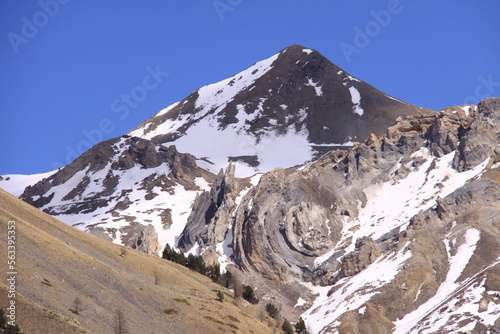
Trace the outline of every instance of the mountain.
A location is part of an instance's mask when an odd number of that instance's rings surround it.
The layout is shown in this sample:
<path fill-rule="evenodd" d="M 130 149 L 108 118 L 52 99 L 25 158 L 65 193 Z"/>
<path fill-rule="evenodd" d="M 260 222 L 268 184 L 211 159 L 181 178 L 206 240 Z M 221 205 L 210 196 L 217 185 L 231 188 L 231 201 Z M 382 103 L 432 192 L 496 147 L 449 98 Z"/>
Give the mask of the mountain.
<path fill-rule="evenodd" d="M 222 261 L 230 256 L 235 265 L 246 273 L 246 279 L 259 288 L 260 295 L 282 306 L 282 312 L 292 318 L 302 314 L 312 333 L 446 333 L 468 330 L 472 333 L 494 332 L 500 328 L 500 148 L 500 98 L 483 100 L 477 107 L 458 107 L 439 112 L 402 117 L 382 136 L 373 135 L 364 143 L 355 145 L 351 149 L 331 151 L 320 158 L 299 168 L 277 169 L 263 175 L 257 185 L 246 191 L 241 199 L 236 200 L 230 181 L 232 172 L 229 168 L 225 179 L 226 187 L 212 187 L 210 195 L 221 199 L 216 207 L 203 205 L 203 200 L 195 203 L 197 209 L 206 207 L 206 211 L 192 213 L 178 245 L 188 250 L 196 241 L 208 258 L 218 255 Z M 219 244 L 214 242 L 214 231 L 227 239 Z M 224 245 L 230 245 L 225 254 L 219 254 Z"/>
<path fill-rule="evenodd" d="M 232 77 L 200 89 L 141 124 L 126 135 L 97 144 L 73 162 L 25 189 L 19 198 L 66 222 L 103 238 L 152 254 L 158 254 L 167 243 L 182 252 L 202 255 L 207 264 L 219 263 L 223 270 L 229 269 L 242 275 L 244 283 L 253 287 L 262 307 L 272 303 L 286 319 L 304 318 L 310 333 L 497 333 L 500 329 L 500 98 L 488 98 L 475 105 L 449 107 L 440 111 L 430 111 L 401 102 L 350 76 L 313 50 L 294 45 Z M 18 189 L 23 179 L 17 176 L 11 181 L 0 181 L 0 187 L 13 181 L 12 189 Z"/>
<path fill-rule="evenodd" d="M 118 333 L 117 326 L 122 327 L 120 333 L 170 333 L 174 334 L 199 333 L 275 333 L 269 325 L 270 320 L 262 316 L 260 311 L 252 305 L 241 306 L 232 299 L 232 292 L 212 282 L 207 278 L 169 261 L 134 250 L 123 251 L 121 247 L 78 230 L 34 208 L 0 189 L 0 239 L 3 246 L 7 244 L 7 221 L 15 221 L 16 231 L 16 322 L 25 334 L 68 333 Z M 10 302 L 6 280 L 0 283 L 0 302 L 3 307 Z M 217 291 L 222 291 L 226 297 L 224 302 L 217 301 Z M 3 263 L 7 263 L 6 250 L 1 256 Z"/>
<path fill-rule="evenodd" d="M 180 234 L 185 226 L 191 203 L 199 192 L 208 188 L 215 178 L 213 174 L 198 167 L 195 158 L 188 154 L 179 153 L 174 146 L 167 147 L 144 139 L 126 136 L 101 142 L 68 165 L 32 186 L 27 187 L 20 198 L 50 214 L 78 228 L 89 231 L 104 238 L 139 249 L 151 254 L 158 254 L 167 243 L 174 245 L 176 236 Z"/>
<path fill-rule="evenodd" d="M 302 164 L 333 148 L 352 146 L 354 141 L 364 141 L 372 133 L 380 135 L 400 116 L 421 112 L 425 110 L 393 98 L 349 74 L 332 63 L 318 52 L 298 45 L 293 45 L 231 77 L 216 83 L 202 87 L 184 99 L 164 109 L 135 128 L 128 134 L 164 144 L 174 144 L 180 152 L 188 152 L 201 159 L 199 166 L 216 173 L 230 162 L 236 163 L 236 176 L 249 176 L 256 172 L 266 172 L 278 167 L 289 167 Z"/>
<path fill-rule="evenodd" d="M 234 175 L 249 177 L 257 171 L 268 171 L 277 167 L 287 167 L 305 163 L 325 151 L 338 147 L 348 148 L 356 138 L 366 139 L 372 133 L 382 134 L 399 116 L 411 113 L 420 113 L 425 110 L 397 100 L 353 77 L 333 64 L 316 51 L 294 45 L 230 78 L 197 90 L 181 101 L 165 109 L 143 123 L 126 135 L 97 144 L 73 162 L 57 171 L 39 175 L 41 179 L 16 177 L 5 184 L 22 199 L 40 209 L 72 225 L 118 243 L 141 249 L 149 253 L 158 253 L 167 243 L 175 246 L 186 223 L 196 196 L 209 188 L 218 173 L 231 162 L 235 166 Z M 239 190 L 250 188 L 256 177 L 239 180 Z M 32 181 L 23 191 L 18 190 L 25 181 Z M 194 242 L 185 243 L 186 233 L 181 240 L 183 247 Z"/>

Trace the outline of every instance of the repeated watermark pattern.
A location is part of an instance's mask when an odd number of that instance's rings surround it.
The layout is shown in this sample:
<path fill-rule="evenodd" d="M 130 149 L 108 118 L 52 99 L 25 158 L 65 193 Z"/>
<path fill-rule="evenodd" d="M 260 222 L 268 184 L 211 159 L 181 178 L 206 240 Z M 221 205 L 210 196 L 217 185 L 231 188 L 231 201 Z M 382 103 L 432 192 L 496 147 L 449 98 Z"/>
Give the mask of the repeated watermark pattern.
<path fill-rule="evenodd" d="M 38 35 L 40 29 L 46 26 L 50 21 L 53 18 L 58 14 L 62 5 L 68 4 L 71 0 L 41 0 L 37 2 L 41 10 L 36 11 L 30 18 L 23 16 L 21 19 L 22 25 L 19 32 L 20 33 L 10 32 L 6 35 L 15 53 L 19 53 L 21 45 L 26 44 Z"/>
<path fill-rule="evenodd" d="M 496 87 L 500 87 L 500 82 L 494 82 L 492 74 L 488 74 L 490 75 L 486 76 L 481 75 L 477 78 L 479 82 L 474 91 L 474 95 L 470 95 L 465 98 L 463 104 L 471 104 L 476 105 L 482 100 L 488 97 L 493 96 L 493 93 L 496 89 Z"/>
<path fill-rule="evenodd" d="M 154 90 L 169 76 L 169 72 L 163 72 L 158 63 L 155 67 L 147 66 L 145 69 L 146 73 L 139 84 L 135 86 L 127 93 L 123 93 L 117 98 L 112 101 L 110 107 L 112 113 L 117 114 L 119 119 L 123 121 L 129 116 L 131 111 L 139 106 L 140 102 L 144 101 L 150 92 Z M 52 162 L 52 169 L 60 168 L 70 163 L 86 151 L 96 144 L 104 140 L 105 136 L 115 130 L 115 124 L 112 118 L 106 116 L 100 120 L 95 128 L 89 130 L 84 128 L 80 133 L 86 138 L 81 140 L 74 146 L 66 145 L 66 156 L 64 164 L 57 161 Z"/>
<path fill-rule="evenodd" d="M 16 326 L 16 285 L 17 279 L 16 254 L 16 222 L 13 220 L 9 220 L 7 226 L 7 270 L 6 274 L 7 276 L 7 296 L 8 300 L 7 313 L 8 324 L 12 326 Z"/>
<path fill-rule="evenodd" d="M 362 50 L 369 46 L 372 40 L 375 38 L 391 23 L 394 16 L 399 14 L 403 11 L 404 7 L 399 0 L 389 0 L 385 9 L 375 10 L 371 10 L 370 13 L 372 19 L 366 23 L 363 27 L 355 26 L 354 29 L 355 34 L 352 43 L 349 43 L 344 41 L 339 44 L 339 46 L 347 62 L 351 63 L 353 54 L 360 54 Z"/>
<path fill-rule="evenodd" d="M 227 12 L 231 12 L 244 1 L 242 0 L 214 0 L 212 4 L 220 20 L 223 21 L 225 18 L 225 13 Z"/>

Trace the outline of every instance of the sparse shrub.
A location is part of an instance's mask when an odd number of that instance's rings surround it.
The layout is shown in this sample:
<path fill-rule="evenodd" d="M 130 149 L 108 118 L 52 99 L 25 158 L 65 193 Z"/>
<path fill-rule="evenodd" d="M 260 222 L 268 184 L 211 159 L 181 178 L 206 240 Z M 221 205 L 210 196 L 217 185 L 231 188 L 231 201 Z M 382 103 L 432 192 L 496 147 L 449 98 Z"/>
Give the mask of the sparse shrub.
<path fill-rule="evenodd" d="M 5 329 L 5 327 L 7 324 L 7 318 L 5 314 L 5 311 L 2 309 L 0 309 L 0 327 L 1 329 Z"/>
<path fill-rule="evenodd" d="M 231 315 L 228 315 L 227 318 L 234 322 L 235 322 L 239 323 L 240 321 L 239 319 Z"/>
<path fill-rule="evenodd" d="M 115 333 L 118 334 L 128 334 L 128 328 L 125 317 L 122 311 L 121 310 L 117 310 L 115 321 Z"/>
<path fill-rule="evenodd" d="M 272 303 L 268 303 L 266 306 L 266 310 L 269 316 L 273 318 L 276 318 L 278 316 L 279 312 L 279 311 Z"/>
<path fill-rule="evenodd" d="M 178 302 L 186 304 L 186 305 L 191 306 L 191 305 L 187 299 L 179 298 L 174 298 L 173 300 Z"/>
<path fill-rule="evenodd" d="M 243 287 L 243 292 L 242 297 L 249 302 L 253 304 L 258 304 L 259 300 L 255 296 L 253 288 L 250 286 L 246 285 L 244 286 Z"/>
<path fill-rule="evenodd" d="M 220 291 L 218 291 L 217 294 L 217 300 L 221 302 L 225 301 L 224 300 L 224 294 Z"/>
<path fill-rule="evenodd" d="M 122 246 L 120 249 L 120 255 L 121 257 L 125 257 L 128 253 L 128 250 L 126 246 Z"/>
<path fill-rule="evenodd" d="M 210 316 L 204 316 L 204 318 L 210 321 L 214 322 L 218 324 L 225 325 L 225 323 L 221 321 Z"/>
<path fill-rule="evenodd" d="M 168 308 L 170 309 L 165 309 L 163 312 L 168 315 L 174 315 L 178 314 L 178 311 L 172 308 Z"/>
<path fill-rule="evenodd" d="M 216 264 L 206 267 L 205 273 L 204 273 L 207 277 L 211 278 L 213 282 L 218 282 L 221 275 L 220 269 L 220 265 L 221 264 L 217 263 Z"/>
<path fill-rule="evenodd" d="M 13 326 L 11 325 L 6 325 L 5 328 L 4 334 L 23 334 L 20 329 L 18 325 Z"/>
<path fill-rule="evenodd" d="M 52 285 L 49 280 L 45 279 L 42 281 L 41 282 L 41 283 L 47 286 L 53 287 L 52 286 Z"/>
<path fill-rule="evenodd" d="M 237 330 L 240 330 L 238 329 L 240 328 L 235 325 L 230 323 L 225 325 L 229 326 L 227 327 L 233 328 Z"/>
<path fill-rule="evenodd" d="M 227 288 L 229 288 L 233 280 L 233 275 L 230 271 L 226 271 L 223 276 L 224 276 L 225 284 L 223 285 Z"/>
<path fill-rule="evenodd" d="M 304 320 L 300 317 L 298 321 L 295 325 L 295 329 L 296 333 L 301 334 L 308 334 Z"/>
<path fill-rule="evenodd" d="M 0 309 L 0 332 L 6 334 L 23 334 L 20 329 L 18 325 L 12 325 L 8 324 L 8 320 L 5 311 L 2 309 Z"/>
<path fill-rule="evenodd" d="M 202 274 L 206 274 L 206 267 L 205 262 L 201 256 L 196 256 L 192 254 L 188 254 L 187 261 L 185 265 L 188 268 L 192 270 Z"/>
<path fill-rule="evenodd" d="M 159 285 L 160 281 L 160 275 L 156 270 L 154 273 L 154 283 L 155 285 Z"/>
<path fill-rule="evenodd" d="M 294 334 L 294 331 L 290 323 L 287 319 L 285 319 L 282 325 L 282 329 L 285 334 Z"/>
<path fill-rule="evenodd" d="M 9 325 L 7 325 L 4 333 L 7 334 L 23 334 L 23 333 L 18 325 L 16 324 L 15 326 Z"/>
<path fill-rule="evenodd" d="M 212 281 L 217 282 L 219 279 L 221 274 L 220 271 L 220 264 L 216 264 L 208 266 L 206 266 L 205 262 L 202 256 L 190 254 L 186 257 L 182 252 L 178 252 L 173 249 L 168 243 L 163 251 L 162 258 L 180 264 L 190 269 L 206 276 L 212 279 Z"/>
<path fill-rule="evenodd" d="M 75 297 L 75 298 L 73 302 L 72 309 L 71 307 L 70 311 L 78 316 L 82 309 L 82 303 L 79 297 Z"/>

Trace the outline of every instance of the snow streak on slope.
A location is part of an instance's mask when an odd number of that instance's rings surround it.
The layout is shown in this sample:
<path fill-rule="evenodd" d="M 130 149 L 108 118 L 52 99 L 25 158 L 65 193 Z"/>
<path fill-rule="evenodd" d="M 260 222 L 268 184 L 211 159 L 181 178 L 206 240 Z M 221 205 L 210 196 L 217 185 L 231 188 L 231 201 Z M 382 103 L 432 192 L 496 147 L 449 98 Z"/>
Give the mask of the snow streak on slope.
<path fill-rule="evenodd" d="M 269 121 L 271 127 L 262 129 L 258 136 L 249 132 L 251 122 L 263 117 L 263 104 L 266 100 L 262 97 L 259 104 L 251 110 L 246 105 L 236 105 L 238 122 L 229 124 L 224 128 L 220 128 L 220 116 L 218 112 L 224 109 L 240 91 L 250 88 L 255 81 L 270 70 L 279 53 L 225 80 L 203 87 L 197 91 L 198 97 L 195 103 L 195 114 L 181 114 L 175 119 L 167 119 L 151 131 L 150 124 L 146 124 L 142 127 L 130 132 L 128 135 L 151 139 L 159 135 L 175 133 L 183 136 L 172 142 L 180 152 L 188 152 L 201 159 L 198 164 L 203 168 L 217 174 L 221 168 L 226 168 L 229 158 L 233 157 L 237 176 L 244 177 L 260 172 L 268 171 L 278 166 L 289 167 L 301 164 L 312 159 L 313 151 L 308 140 L 309 134 L 305 126 L 297 131 L 294 124 L 290 124 L 288 131 L 278 133 L 272 131 L 274 118 Z M 296 122 L 303 122 L 307 114 L 306 110 L 299 110 Z M 315 89 L 318 96 L 322 95 L 321 86 L 310 79 L 310 83 Z M 238 157 L 248 157 L 255 160 L 257 167 L 247 163 Z M 187 123 L 193 123 L 185 133 L 180 133 L 178 129 Z M 167 114 L 178 102 L 161 111 L 158 115 Z M 295 150 L 293 155 L 281 148 L 293 146 Z M 282 109 L 275 112 L 283 113 Z"/>
<path fill-rule="evenodd" d="M 353 105 L 353 112 L 361 116 L 364 114 L 364 110 L 362 109 L 360 105 L 361 101 L 361 96 L 358 90 L 353 86 L 352 86 L 348 88 L 350 92 Z"/>
<path fill-rule="evenodd" d="M 364 236 L 369 236 L 374 240 L 393 229 L 399 227 L 405 228 L 409 222 L 410 218 L 421 212 L 434 206 L 438 197 L 443 198 L 462 186 L 470 179 L 480 174 L 485 168 L 489 158 L 472 170 L 460 173 L 451 167 L 455 153 L 452 152 L 440 158 L 436 158 L 430 155 L 427 148 L 423 148 L 413 154 L 412 158 L 424 157 L 428 160 L 419 167 L 412 167 L 413 160 L 404 165 L 411 171 L 405 179 L 397 180 L 396 175 L 401 164 L 397 163 L 393 168 L 389 176 L 392 181 L 371 185 L 364 190 L 368 200 L 364 207 L 359 206 L 359 214 L 356 218 L 344 224 L 343 239 L 348 245 L 342 242 L 338 245 L 344 249 L 347 253 L 354 250 L 355 241 Z M 360 226 L 357 230 L 353 232 L 355 226 Z"/>
<path fill-rule="evenodd" d="M 244 133 L 240 135 L 237 130 L 229 127 L 224 130 L 218 130 L 215 125 L 216 121 L 210 116 L 205 118 L 189 128 L 187 135 L 180 138 L 175 142 L 176 147 L 181 151 L 190 153 L 200 158 L 207 157 L 211 157 L 211 164 L 199 162 L 200 167 L 204 168 L 214 173 L 218 173 L 219 169 L 227 167 L 227 157 L 234 156 L 235 152 L 240 156 L 258 156 L 260 163 L 257 168 L 251 167 L 243 163 L 235 162 L 237 177 L 245 177 L 253 174 L 257 171 L 268 171 L 278 166 L 282 165 L 288 167 L 300 164 L 311 159 L 313 155 L 312 150 L 308 141 L 308 134 L 306 128 L 299 132 L 291 130 L 282 135 L 265 135 L 259 140 L 253 135 Z M 293 146 L 295 150 L 293 156 L 281 148 Z M 192 140 L 193 136 L 199 135 L 203 134 L 203 140 L 195 142 Z M 222 146 L 221 143 L 227 143 Z"/>
<path fill-rule="evenodd" d="M 368 236 L 375 240 L 394 229 L 406 229 L 411 218 L 417 214 L 434 206 L 438 197 L 445 197 L 464 185 L 469 180 L 480 174 L 485 169 L 489 158 L 472 170 L 460 173 L 452 168 L 454 152 L 438 158 L 433 157 L 425 147 L 411 155 L 412 159 L 403 166 L 400 161 L 389 171 L 388 181 L 371 185 L 364 190 L 367 198 L 366 204 L 362 207 L 360 202 L 358 216 L 353 219 L 345 218 L 341 241 L 331 251 L 315 259 L 316 266 L 321 265 L 335 253 L 342 251 L 347 254 L 355 250 L 355 243 L 360 237 Z M 340 324 L 339 317 L 346 311 L 359 308 L 377 292 L 373 289 L 363 290 L 372 283 L 367 281 L 381 274 L 372 268 L 378 268 L 382 273 L 392 269 L 393 277 L 398 273 L 398 266 L 405 260 L 390 264 L 385 259 L 380 259 L 355 276 L 341 279 L 334 287 L 335 291 L 329 299 L 325 294 L 333 287 L 316 287 L 315 292 L 319 294 L 312 307 L 303 315 L 313 330 L 312 333 L 335 333 L 333 328 Z M 479 237 L 479 231 L 472 229 L 466 233 L 466 243 L 462 245 L 457 254 L 449 257 L 451 265 L 449 276 L 436 296 L 423 308 L 397 323 L 402 329 L 399 333 L 404 333 L 417 323 L 428 309 L 440 302 L 459 285 L 456 281 L 472 254 Z M 396 176 L 405 169 L 409 170 L 407 176 L 401 179 Z M 417 167 L 412 166 L 415 160 L 422 160 L 426 161 Z M 479 286 L 469 292 L 478 294 Z M 374 266 L 385 262 L 383 268 Z M 348 281 L 353 285 L 343 285 Z M 393 278 L 388 278 L 385 282 L 389 282 Z M 438 318 L 434 322 L 440 323 Z"/>
<path fill-rule="evenodd" d="M 0 181 L 0 187 L 18 198 L 22 194 L 24 190 L 28 185 L 32 185 L 45 178 L 47 178 L 57 172 L 57 170 L 38 174 L 27 175 L 13 174 L 3 175 Z"/>
<path fill-rule="evenodd" d="M 228 264 L 232 262 L 231 258 L 233 254 L 233 234 L 232 225 L 230 225 L 226 234 L 224 240 L 216 245 L 216 249 L 218 254 L 218 259 L 220 266 L 221 272 L 225 271 Z M 236 208 L 234 211 L 233 216 L 234 217 L 238 211 L 242 199 L 252 188 L 252 187 L 257 185 L 262 175 L 263 174 L 255 174 L 251 179 L 251 186 L 241 190 L 235 200 Z"/>
<path fill-rule="evenodd" d="M 206 180 L 200 177 L 195 178 L 189 191 L 169 177 L 171 170 L 168 164 L 164 163 L 154 168 L 145 168 L 138 164 L 128 169 L 120 170 L 112 167 L 123 153 L 130 148 L 122 138 L 121 141 L 113 145 L 114 159 L 97 171 L 91 171 L 89 166 L 77 172 L 68 180 L 62 184 L 52 187 L 43 197 L 53 196 L 49 203 L 39 209 L 47 211 L 61 220 L 83 230 L 102 226 L 112 238 L 115 243 L 123 244 L 121 228 L 129 226 L 133 223 L 145 225 L 153 225 L 158 235 L 158 240 L 162 247 L 167 243 L 174 247 L 177 238 L 182 232 L 187 222 L 193 201 L 199 192 L 210 189 Z M 109 187 L 113 180 L 119 180 L 115 186 Z M 75 189 L 83 189 L 79 194 Z M 79 213 L 74 215 L 75 207 Z"/>
<path fill-rule="evenodd" d="M 308 78 L 308 83 L 306 83 L 306 86 L 314 87 L 315 89 L 316 96 L 323 96 L 322 87 L 319 83 L 314 83 L 312 79 L 310 78 Z"/>
<path fill-rule="evenodd" d="M 378 293 L 377 289 L 392 281 L 398 272 L 401 265 L 411 257 L 411 252 L 407 247 L 408 243 L 400 251 L 380 257 L 373 263 L 363 271 L 363 274 L 344 278 L 334 285 L 335 291 L 328 298 L 327 293 L 333 287 L 323 287 L 319 286 L 314 288 L 314 292 L 319 295 L 314 302 L 312 307 L 302 315 L 311 330 L 311 333 L 337 333 L 337 331 L 330 326 L 336 326 L 340 324 L 335 322 L 341 315 L 348 311 L 358 309 L 362 309 L 363 305 Z"/>
<path fill-rule="evenodd" d="M 438 290 L 434 296 L 416 310 L 408 314 L 402 319 L 395 322 L 396 330 L 392 333 L 397 334 L 416 333 L 423 328 L 416 326 L 423 318 L 432 313 L 438 308 L 444 307 L 447 303 L 443 303 L 461 284 L 457 281 L 460 275 L 465 268 L 473 254 L 480 237 L 480 231 L 473 229 L 466 230 L 465 243 L 461 245 L 454 256 L 449 256 L 450 266 L 445 280 L 440 286 Z M 444 326 L 450 321 L 450 316 L 446 313 L 443 318 L 436 311 L 427 332 L 432 333 Z M 470 301 L 465 304 L 467 308 L 477 309 L 472 311 L 476 314 L 479 307 Z M 465 330 L 460 326 L 459 328 L 442 328 L 449 332 L 454 332 L 454 329 L 458 329 Z M 455 318 L 451 325 L 458 325 Z M 469 292 L 474 296 L 474 288 Z M 448 248 L 448 240 L 445 240 L 445 244 Z M 461 313 L 456 310 L 453 312 Z"/>
<path fill-rule="evenodd" d="M 270 70 L 274 62 L 280 54 L 277 54 L 269 58 L 261 61 L 234 76 L 203 87 L 197 91 L 198 95 L 195 105 L 196 114 L 182 114 L 176 119 L 168 119 L 152 131 L 148 131 L 148 124 L 129 133 L 129 135 L 141 137 L 147 139 L 151 139 L 158 135 L 177 132 L 180 127 L 189 121 L 199 121 L 210 112 L 216 113 L 224 108 L 228 103 L 232 101 L 235 95 L 242 90 L 250 86 L 260 77 Z M 156 116 L 161 115 L 166 113 L 180 102 L 178 102 L 159 112 Z M 194 152 L 186 151 L 192 154 Z"/>

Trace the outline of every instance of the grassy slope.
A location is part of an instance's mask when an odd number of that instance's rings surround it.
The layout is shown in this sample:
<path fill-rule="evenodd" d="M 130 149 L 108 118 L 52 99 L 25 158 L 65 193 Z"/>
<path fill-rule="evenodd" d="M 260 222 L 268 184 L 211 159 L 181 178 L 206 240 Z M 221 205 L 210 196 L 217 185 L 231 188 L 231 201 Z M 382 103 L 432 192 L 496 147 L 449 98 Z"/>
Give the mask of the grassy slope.
<path fill-rule="evenodd" d="M 266 321 L 262 322 L 259 310 L 252 306 L 235 306 L 229 292 L 205 277 L 162 259 L 129 249 L 126 255 L 121 257 L 121 247 L 105 241 L 67 225 L 29 205 L 0 189 L 0 258 L 2 271 L 6 272 L 6 241 L 7 221 L 15 220 L 17 228 L 17 322 L 25 333 L 115 333 L 118 311 L 122 312 L 129 333 L 274 333 Z M 0 283 L 0 307 L 5 308 L 8 303 L 5 278 Z M 222 303 L 216 300 L 216 289 L 226 292 L 226 301 Z M 71 312 L 77 296 L 81 303 L 79 315 Z M 170 309 L 169 315 L 163 312 Z"/>

